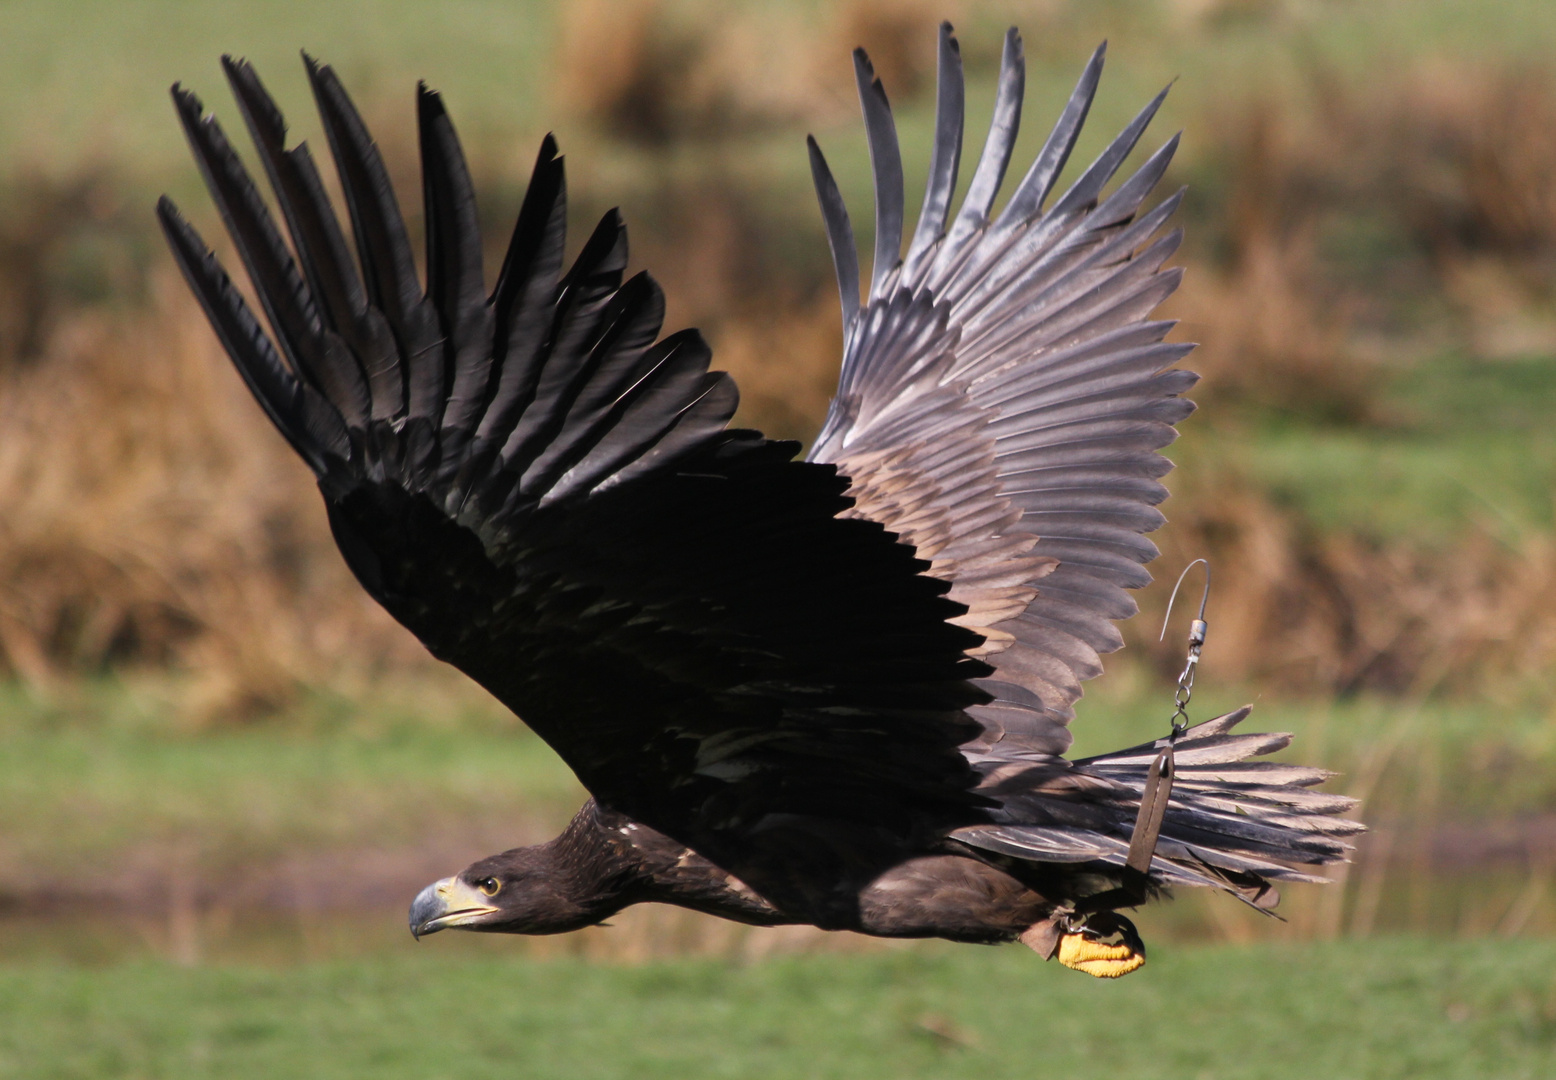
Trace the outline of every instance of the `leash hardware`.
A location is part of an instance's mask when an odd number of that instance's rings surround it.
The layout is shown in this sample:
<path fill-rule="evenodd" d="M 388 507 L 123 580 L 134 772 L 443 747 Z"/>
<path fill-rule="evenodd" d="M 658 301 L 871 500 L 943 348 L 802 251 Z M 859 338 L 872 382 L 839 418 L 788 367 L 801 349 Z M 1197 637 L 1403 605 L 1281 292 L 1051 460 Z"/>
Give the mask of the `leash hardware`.
<path fill-rule="evenodd" d="M 1149 885 L 1149 873 L 1175 778 L 1175 744 L 1189 727 L 1187 708 L 1192 698 L 1195 677 L 1208 630 L 1205 614 L 1210 590 L 1211 574 L 1209 561 L 1199 557 L 1183 569 L 1171 595 L 1159 640 L 1163 639 L 1178 592 L 1190 570 L 1203 563 L 1205 569 L 1205 583 L 1197 617 L 1190 623 L 1186 661 L 1173 692 L 1174 710 L 1170 720 L 1170 733 L 1160 744 L 1161 748 L 1148 770 L 1124 868 L 1122 888 L 1137 904 L 1145 900 Z"/>

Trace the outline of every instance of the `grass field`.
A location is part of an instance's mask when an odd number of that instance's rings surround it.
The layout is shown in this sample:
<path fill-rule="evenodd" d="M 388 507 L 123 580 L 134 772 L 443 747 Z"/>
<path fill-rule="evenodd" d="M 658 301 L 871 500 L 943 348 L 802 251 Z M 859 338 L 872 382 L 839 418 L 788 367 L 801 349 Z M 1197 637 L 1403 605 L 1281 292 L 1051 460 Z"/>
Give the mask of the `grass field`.
<path fill-rule="evenodd" d="M 0 966 L 0 1076 L 48 1080 L 72 1078 L 334 1077 L 499 1078 L 795 1077 L 800 1078 L 1007 1077 L 1285 1080 L 1295 1077 L 1535 1080 L 1556 1072 L 1556 946 L 1549 942 L 1436 942 L 1397 940 L 1254 949 L 1162 949 L 1140 973 L 1109 984 L 1046 963 L 1021 948 L 917 947 L 864 957 L 810 956 L 731 966 L 697 961 L 629 967 L 517 960 L 492 939 L 484 958 L 439 958 L 433 941 L 397 956 L 350 964 L 183 969 L 154 963 L 96 969 L 45 964 Z"/>

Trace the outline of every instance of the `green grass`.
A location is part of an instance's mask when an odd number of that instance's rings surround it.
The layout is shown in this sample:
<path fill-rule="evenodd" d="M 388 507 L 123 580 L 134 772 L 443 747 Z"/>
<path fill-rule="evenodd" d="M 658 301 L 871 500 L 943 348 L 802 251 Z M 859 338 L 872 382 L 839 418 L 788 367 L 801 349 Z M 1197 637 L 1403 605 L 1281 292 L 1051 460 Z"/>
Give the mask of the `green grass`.
<path fill-rule="evenodd" d="M 463 122 L 478 130 L 489 122 L 505 129 L 541 123 L 536 111 L 547 104 L 543 80 L 552 43 L 552 4 L 531 0 L 461 0 L 434 5 L 345 0 L 321 4 L 292 0 L 207 4 L 176 0 L 68 0 L 64 3 L 18 0 L 0 8 L 0 83 L 14 100 L 28 100 L 30 108 L 11 110 L 0 123 L 0 142 L 13 169 L 20 161 L 52 171 L 94 162 L 115 164 L 158 181 L 186 155 L 167 95 L 168 85 L 181 79 L 234 116 L 216 60 L 224 51 L 249 56 L 272 81 L 285 109 L 306 116 L 307 93 L 297 52 L 304 48 L 336 64 L 359 88 L 368 84 L 409 106 L 416 77 L 434 80 L 458 99 Z"/>
<path fill-rule="evenodd" d="M 28 873 L 49 875 L 83 862 L 103 870 L 148 849 L 188 848 L 211 870 L 277 856 L 291 849 L 409 846 L 430 837 L 512 822 L 514 836 L 557 828 L 585 797 L 570 771 L 540 740 L 462 679 L 442 677 L 378 690 L 356 701 L 319 693 L 268 721 L 189 731 L 167 713 L 155 688 L 112 680 L 81 685 L 64 698 L 40 702 L 13 686 L 0 688 L 0 835 L 6 855 Z M 1337 702 L 1266 698 L 1206 678 L 1192 712 L 1200 720 L 1252 699 L 1256 707 L 1248 729 L 1294 731 L 1296 744 L 1284 756 L 1341 771 L 1335 787 L 1345 791 L 1376 771 L 1370 813 L 1414 810 L 1423 783 L 1441 792 L 1436 811 L 1457 818 L 1500 817 L 1556 809 L 1556 732 L 1543 699 L 1512 705 L 1445 701 L 1413 706 L 1371 697 Z M 1160 736 L 1166 722 L 1167 684 L 1138 668 L 1116 661 L 1077 707 L 1075 757 L 1113 750 Z"/>
<path fill-rule="evenodd" d="M 918 948 L 871 956 L 800 956 L 742 967 L 689 961 L 632 968 L 515 960 L 494 940 L 490 958 L 450 961 L 425 945 L 415 954 L 348 965 L 186 969 L 143 963 L 96 969 L 45 964 L 0 967 L 0 1076 L 36 1078 L 191 1077 L 431 1078 L 871 1077 L 1218 1078 L 1535 1078 L 1556 1071 L 1556 943 L 1380 941 L 1300 947 L 1161 950 L 1140 973 L 1106 984 L 1040 961 L 1022 948 Z"/>
<path fill-rule="evenodd" d="M 1186 468 L 1196 468 L 1205 455 L 1226 456 L 1229 441 L 1240 446 L 1237 458 L 1249 479 L 1324 531 L 1347 531 L 1382 542 L 1402 542 L 1431 548 L 1478 530 L 1509 542 L 1549 532 L 1556 519 L 1556 434 L 1549 422 L 1550 401 L 1556 400 L 1556 357 L 1532 356 L 1504 361 L 1446 357 L 1414 363 L 1393 374 L 1379 399 L 1386 422 L 1362 426 L 1326 426 L 1269 416 L 1240 430 L 1201 438 L 1191 428 L 1184 445 Z"/>
<path fill-rule="evenodd" d="M 141 847 L 175 845 L 192 848 L 207 866 L 228 865 L 290 849 L 345 845 L 391 847 L 479 823 L 512 823 L 515 833 L 559 827 L 584 799 L 575 779 L 545 744 L 465 682 L 434 677 L 421 685 L 378 690 L 355 703 L 324 694 L 307 697 L 288 714 L 263 723 L 189 732 L 160 708 L 156 691 L 111 680 L 77 687 L 67 698 L 43 703 L 10 686 L 0 696 L 0 834 L 9 857 L 35 873 L 87 863 L 100 872 Z"/>

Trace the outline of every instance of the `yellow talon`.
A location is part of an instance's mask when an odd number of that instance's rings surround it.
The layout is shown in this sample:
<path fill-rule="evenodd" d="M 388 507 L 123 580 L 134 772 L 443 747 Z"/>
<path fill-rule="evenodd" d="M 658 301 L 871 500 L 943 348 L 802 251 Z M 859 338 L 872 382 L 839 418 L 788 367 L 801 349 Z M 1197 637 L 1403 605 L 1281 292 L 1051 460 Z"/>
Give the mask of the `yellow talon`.
<path fill-rule="evenodd" d="M 1145 963 L 1144 950 L 1137 950 L 1127 943 L 1108 944 L 1077 932 L 1064 934 L 1061 939 L 1057 955 L 1064 966 L 1084 972 L 1098 978 L 1117 978 L 1134 971 Z"/>

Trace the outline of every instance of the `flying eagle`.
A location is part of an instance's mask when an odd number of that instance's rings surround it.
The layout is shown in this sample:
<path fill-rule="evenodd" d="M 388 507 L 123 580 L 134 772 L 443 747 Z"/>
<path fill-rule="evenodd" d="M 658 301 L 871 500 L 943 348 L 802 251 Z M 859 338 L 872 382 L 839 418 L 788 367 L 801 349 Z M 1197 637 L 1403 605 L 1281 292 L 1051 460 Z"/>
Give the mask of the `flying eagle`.
<path fill-rule="evenodd" d="M 224 68 L 288 227 L 290 247 L 223 131 L 192 92 L 173 86 L 177 114 L 270 324 L 268 335 L 205 243 L 165 196 L 157 210 L 176 259 L 236 367 L 276 427 L 315 472 L 338 547 L 362 585 L 436 656 L 476 679 L 555 748 L 593 796 L 554 841 L 494 855 L 424 889 L 410 908 L 411 929 L 553 934 L 596 924 L 629 904 L 661 901 L 755 925 L 804 924 L 877 936 L 1025 943 L 1095 975 L 1119 975 L 1141 964 L 1145 949 L 1119 909 L 1172 886 L 1213 886 L 1268 908 L 1274 881 L 1321 881 L 1302 869 L 1346 858 L 1351 799 L 1311 790 L 1327 773 L 1248 759 L 1287 746 L 1288 735 L 1232 733 L 1246 708 L 1190 728 L 1175 741 L 1177 776 L 1136 888 L 1126 865 L 1158 743 L 1069 761 L 1071 707 L 1137 606 L 1126 591 L 1146 585 L 1171 441 L 1196 375 L 1172 366 L 1188 352 L 1150 312 L 1177 287 L 1177 230 L 1158 236 L 1182 192 L 1140 211 L 1178 146 L 1174 136 L 1106 197 L 1102 193 L 1164 99 L 1159 94 L 1045 210 L 1093 100 L 1105 54 L 1096 50 L 1046 142 L 1000 212 L 993 208 L 1015 144 L 1025 85 L 1021 37 L 1007 34 L 992 125 L 959 209 L 952 210 L 964 135 L 960 48 L 948 24 L 939 32 L 937 124 L 923 205 L 904 256 L 903 169 L 888 99 L 863 50 L 853 54 L 875 179 L 875 239 L 867 302 L 846 207 L 814 139 L 808 151 L 842 296 L 843 352 L 839 389 L 812 450 L 729 426 L 738 392 L 695 329 L 660 337 L 664 294 L 647 272 L 627 278 L 626 227 L 613 209 L 564 267 L 565 171 L 553 137 L 544 138 L 497 283 L 487 292 L 472 181 L 440 95 L 418 88 L 427 275 L 424 288 L 383 159 L 333 69 L 304 57 L 349 212 L 353 246 L 333 210 L 307 144 L 287 148 L 285 121 L 249 63 L 224 57 Z"/>

